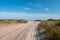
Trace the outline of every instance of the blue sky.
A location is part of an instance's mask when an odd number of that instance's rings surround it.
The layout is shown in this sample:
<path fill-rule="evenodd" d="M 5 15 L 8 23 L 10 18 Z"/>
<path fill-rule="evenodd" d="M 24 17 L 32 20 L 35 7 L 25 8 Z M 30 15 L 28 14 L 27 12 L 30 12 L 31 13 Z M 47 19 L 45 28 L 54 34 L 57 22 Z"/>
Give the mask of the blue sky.
<path fill-rule="evenodd" d="M 55 19 L 60 19 L 60 0 L 0 0 L 0 19 L 25 19 L 29 20 L 42 19 L 54 18 Z"/>

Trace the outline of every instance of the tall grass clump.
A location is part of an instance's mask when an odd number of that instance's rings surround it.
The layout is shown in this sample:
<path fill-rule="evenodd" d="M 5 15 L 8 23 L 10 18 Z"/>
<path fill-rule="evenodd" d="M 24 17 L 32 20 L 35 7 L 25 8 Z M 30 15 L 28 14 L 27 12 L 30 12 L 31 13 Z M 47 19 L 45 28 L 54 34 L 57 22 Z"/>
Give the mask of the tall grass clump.
<path fill-rule="evenodd" d="M 49 40 L 60 40 L 60 21 L 39 21 L 42 23 L 39 24 L 41 28 L 42 27 L 44 29 L 45 29 L 44 35 L 46 35 L 48 39 Z"/>

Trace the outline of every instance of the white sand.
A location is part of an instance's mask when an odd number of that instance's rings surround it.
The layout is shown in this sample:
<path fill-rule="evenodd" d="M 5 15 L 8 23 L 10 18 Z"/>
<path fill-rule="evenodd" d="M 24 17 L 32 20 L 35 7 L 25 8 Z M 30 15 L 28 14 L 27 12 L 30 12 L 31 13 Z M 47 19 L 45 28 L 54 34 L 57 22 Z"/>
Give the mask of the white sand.
<path fill-rule="evenodd" d="M 12 25 L 14 24 L 12 24 L 4 26 L 1 26 L 0 29 L 0 40 L 36 40 L 35 36 L 36 32 L 36 28 L 39 23 L 40 22 L 34 22 L 30 21 L 27 23 L 20 24 L 20 23 Z M 7 28 L 7 26 L 8 26 L 8 27 Z"/>

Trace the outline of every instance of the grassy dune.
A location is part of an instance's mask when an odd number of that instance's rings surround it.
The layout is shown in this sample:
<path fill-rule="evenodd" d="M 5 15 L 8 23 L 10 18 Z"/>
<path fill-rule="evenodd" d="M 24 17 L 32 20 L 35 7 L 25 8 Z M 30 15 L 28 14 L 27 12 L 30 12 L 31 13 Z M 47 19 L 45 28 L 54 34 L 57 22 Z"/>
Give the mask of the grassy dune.
<path fill-rule="evenodd" d="M 0 20 L 0 23 L 15 23 L 13 22 L 25 23 L 28 21 L 26 20 L 19 20 L 15 19 L 17 20 L 8 19 L 6 20 Z"/>
<path fill-rule="evenodd" d="M 43 30 L 44 28 L 45 30 L 44 34 L 48 37 L 49 40 L 60 40 L 60 21 L 39 21 L 42 23 L 39 24 L 41 28 L 42 26 Z"/>
<path fill-rule="evenodd" d="M 10 25 L 14 25 L 20 23 L 27 23 L 27 20 L 0 20 L 0 27 L 9 26 Z"/>

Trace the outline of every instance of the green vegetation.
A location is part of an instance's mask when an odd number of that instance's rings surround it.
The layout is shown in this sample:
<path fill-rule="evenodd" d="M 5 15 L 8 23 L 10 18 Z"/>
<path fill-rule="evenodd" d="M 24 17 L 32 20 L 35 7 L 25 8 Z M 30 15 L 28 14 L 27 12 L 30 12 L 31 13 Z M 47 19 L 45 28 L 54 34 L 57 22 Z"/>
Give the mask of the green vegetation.
<path fill-rule="evenodd" d="M 49 21 L 53 21 L 55 20 L 51 18 L 49 19 L 47 20 Z"/>
<path fill-rule="evenodd" d="M 45 29 L 44 35 L 45 34 L 48 38 L 48 40 L 60 40 L 60 20 L 57 20 L 49 19 L 46 21 L 47 20 L 43 21 L 39 21 L 42 22 L 38 25 L 41 25 L 39 26 Z M 48 20 L 49 20 L 49 21 L 48 22 Z"/>

